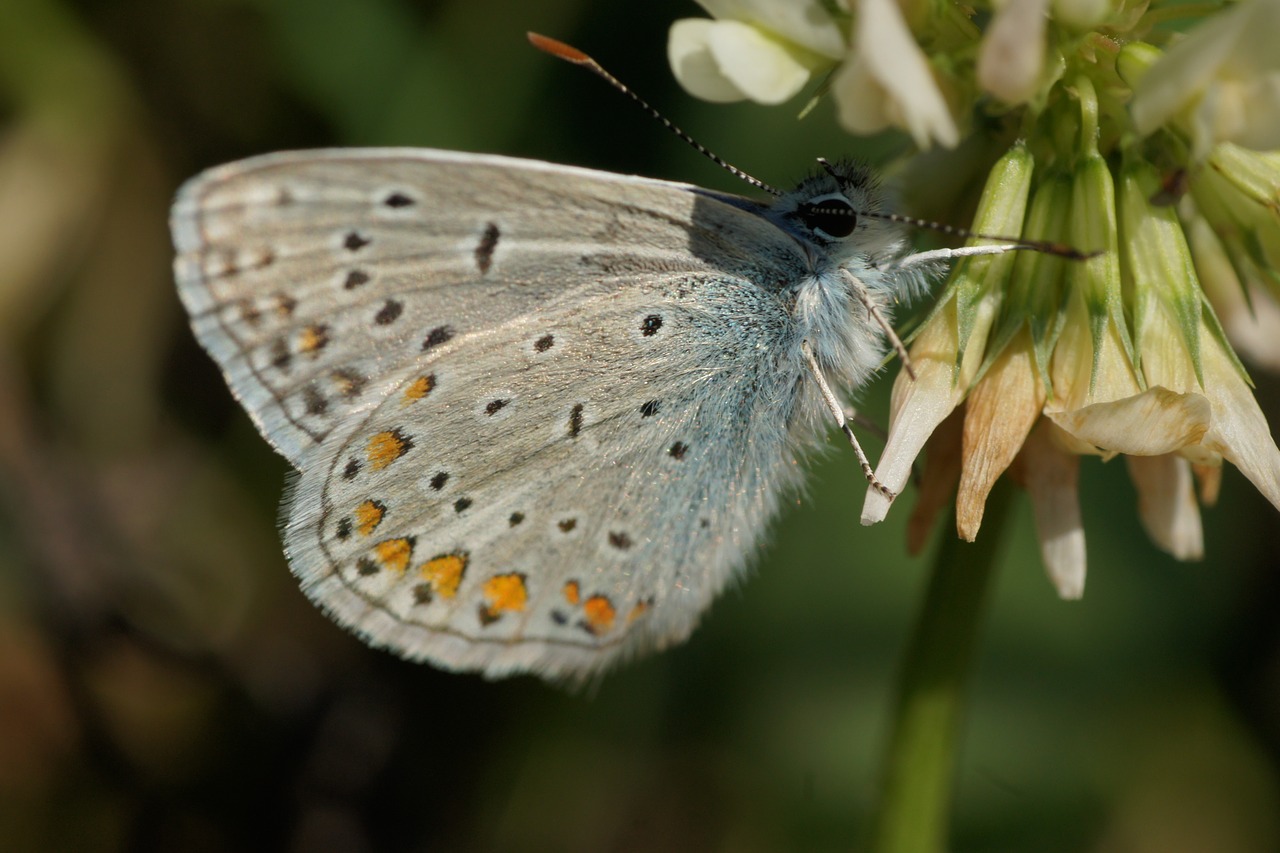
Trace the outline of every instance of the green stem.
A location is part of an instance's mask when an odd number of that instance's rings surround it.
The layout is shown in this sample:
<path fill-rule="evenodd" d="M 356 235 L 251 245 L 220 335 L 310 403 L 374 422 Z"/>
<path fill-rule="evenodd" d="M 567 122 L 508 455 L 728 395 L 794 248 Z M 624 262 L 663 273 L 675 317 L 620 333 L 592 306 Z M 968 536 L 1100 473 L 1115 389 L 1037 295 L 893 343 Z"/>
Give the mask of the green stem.
<path fill-rule="evenodd" d="M 986 594 L 996 561 L 1009 506 L 1009 487 L 1000 483 L 988 499 L 980 537 L 972 544 L 962 542 L 952 533 L 943 536 L 900 677 L 892 730 L 882 772 L 881 800 L 873 824 L 872 853 L 940 853 L 946 849 L 955 760 L 967 680 L 983 616 Z"/>

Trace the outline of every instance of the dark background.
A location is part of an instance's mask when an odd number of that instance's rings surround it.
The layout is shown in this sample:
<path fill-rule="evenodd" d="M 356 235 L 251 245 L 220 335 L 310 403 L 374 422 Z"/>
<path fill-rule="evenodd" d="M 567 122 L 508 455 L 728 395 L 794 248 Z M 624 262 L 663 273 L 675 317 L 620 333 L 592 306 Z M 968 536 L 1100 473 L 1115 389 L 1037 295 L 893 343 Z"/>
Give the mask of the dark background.
<path fill-rule="evenodd" d="M 702 11 L 691 2 L 317 0 L 5 0 L 0 7 L 0 847 L 7 851 L 462 850 L 855 850 L 872 809 L 895 672 L 929 564 L 903 553 L 909 497 L 876 529 L 857 523 L 865 485 L 835 435 L 745 583 L 727 592 L 688 644 L 624 668 L 577 695 L 523 677 L 498 684 L 436 671 L 369 650 L 308 606 L 286 568 L 274 525 L 287 467 L 258 436 L 189 332 L 172 286 L 166 212 L 177 183 L 205 166 L 290 146 L 405 144 L 504 153 L 745 190 L 589 75 L 528 48 L 523 32 L 533 28 L 584 47 L 713 149 L 772 184 L 788 184 L 821 155 L 882 157 L 898 139 L 867 145 L 837 130 L 829 104 L 799 123 L 799 102 L 778 109 L 700 104 L 677 88 L 665 63 L 666 27 Z M 1081 473 L 1091 573 L 1083 602 L 1060 603 L 1043 575 L 1025 498 L 1018 494 L 976 669 L 960 758 L 954 851 L 1267 851 L 1280 849 L 1279 517 L 1235 470 L 1226 473 L 1220 506 L 1206 512 L 1206 562 L 1182 565 L 1157 552 L 1142 532 L 1123 465 L 1085 459 Z M 871 416 L 885 420 L 886 380 L 864 397 Z M 1263 406 L 1276 418 L 1277 382 L 1259 374 Z"/>

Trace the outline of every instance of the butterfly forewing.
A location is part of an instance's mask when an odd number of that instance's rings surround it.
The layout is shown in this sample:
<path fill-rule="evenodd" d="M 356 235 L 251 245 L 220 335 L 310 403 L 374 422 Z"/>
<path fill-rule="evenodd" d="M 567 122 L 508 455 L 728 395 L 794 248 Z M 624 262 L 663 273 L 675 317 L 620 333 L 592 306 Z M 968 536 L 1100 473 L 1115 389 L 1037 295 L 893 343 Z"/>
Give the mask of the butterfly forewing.
<path fill-rule="evenodd" d="M 373 150 L 278 154 L 212 170 L 183 187 L 173 213 L 179 285 L 197 333 L 264 434 L 302 473 L 287 513 L 286 550 L 306 592 L 345 625 L 406 656 L 493 675 L 529 670 L 553 677 L 581 677 L 622 656 L 683 638 L 759 537 L 779 491 L 796 469 L 786 447 L 800 389 L 789 293 L 807 268 L 795 241 L 746 208 L 682 185 L 479 155 Z"/>

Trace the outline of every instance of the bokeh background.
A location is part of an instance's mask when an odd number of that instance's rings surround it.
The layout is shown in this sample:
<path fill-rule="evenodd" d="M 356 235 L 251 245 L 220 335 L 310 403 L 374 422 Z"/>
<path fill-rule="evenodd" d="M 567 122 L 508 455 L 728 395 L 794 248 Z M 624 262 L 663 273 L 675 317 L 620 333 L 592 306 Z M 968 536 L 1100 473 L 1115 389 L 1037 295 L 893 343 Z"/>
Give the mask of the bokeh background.
<path fill-rule="evenodd" d="M 287 467 L 258 436 L 189 332 L 172 284 L 166 210 L 179 181 L 218 162 L 280 148 L 394 143 L 503 153 L 744 190 L 591 76 L 530 49 L 523 32 L 534 29 L 581 45 L 716 151 L 776 185 L 800 176 L 818 155 L 885 158 L 901 139 L 853 140 L 836 129 L 829 104 L 797 122 L 797 107 L 707 106 L 680 92 L 665 65 L 665 30 L 674 19 L 701 13 L 690 0 L 608 3 L 567 0 L 1 0 L 0 5 L 0 847 L 6 851 L 429 851 L 858 850 L 874 800 L 897 663 L 920 600 L 929 560 L 904 554 L 905 502 L 877 529 L 857 524 L 864 484 L 838 437 L 774 531 L 748 581 L 728 591 L 687 645 L 626 667 L 576 695 L 524 677 L 498 683 L 435 671 L 368 649 L 309 607 L 280 554 L 275 521 Z M 1081 477 L 1091 563 L 1086 599 L 1063 604 L 1043 576 L 1024 497 L 1018 494 L 975 670 L 960 760 L 953 851 L 1273 851 L 1280 848 L 1280 516 L 1233 470 L 1206 521 L 1207 560 L 1180 565 L 1154 550 L 1142 533 L 1122 465 L 1087 460 Z M 1255 370 L 1264 409 L 1280 419 L 1277 380 Z M 908 197 L 909 209 L 962 222 L 964 211 L 931 210 L 929 195 Z M 860 401 L 883 423 L 887 380 Z"/>

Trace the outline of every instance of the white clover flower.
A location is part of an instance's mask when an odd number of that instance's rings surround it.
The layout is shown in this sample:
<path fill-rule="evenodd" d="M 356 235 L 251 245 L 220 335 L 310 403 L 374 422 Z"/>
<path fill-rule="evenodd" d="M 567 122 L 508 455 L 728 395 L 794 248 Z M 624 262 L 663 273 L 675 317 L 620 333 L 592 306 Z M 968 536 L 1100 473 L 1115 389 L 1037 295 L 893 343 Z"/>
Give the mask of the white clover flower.
<path fill-rule="evenodd" d="M 1241 280 L 1221 240 L 1203 216 L 1193 215 L 1188 223 L 1187 234 L 1198 273 L 1207 296 L 1233 345 L 1252 363 L 1280 373 L 1280 307 L 1271 293 L 1255 279 Z"/>
<path fill-rule="evenodd" d="M 994 483 L 1005 474 L 1025 489 L 1033 506 L 1044 566 L 1061 597 L 1079 598 L 1085 587 L 1086 552 L 1078 483 L 1082 458 L 1122 459 L 1138 494 L 1136 514 L 1153 543 L 1179 559 L 1198 559 L 1204 550 L 1200 510 L 1215 501 L 1227 461 L 1280 509 L 1280 453 L 1228 337 L 1258 364 L 1280 366 L 1280 151 L 1251 150 L 1280 145 L 1280 0 L 1169 7 L 1112 0 L 978 0 L 967 6 L 900 0 L 703 2 L 715 20 L 680 22 L 672 33 L 672 63 L 686 88 L 711 99 L 781 100 L 802 89 L 819 69 L 834 68 L 827 89 L 842 125 L 859 134 L 899 127 L 930 152 L 931 175 L 951 188 L 982 184 L 974 170 L 1005 151 L 991 171 L 972 226 L 975 232 L 1046 240 L 1096 254 L 1083 261 L 1029 252 L 964 258 L 909 346 L 913 372 L 898 375 L 891 404 L 890 432 L 876 476 L 891 491 L 903 489 L 922 450 L 928 455 L 908 533 L 912 550 L 922 544 L 938 511 L 955 495 L 957 533 L 970 541 L 978 534 Z M 884 519 L 892 501 L 872 488 L 863 507 L 864 524 Z M 1206 19 L 1181 39 L 1160 24 L 1175 16 Z"/>
<path fill-rule="evenodd" d="M 906 212 L 960 225 L 956 211 L 976 210 L 971 231 L 1051 244 L 1060 250 L 962 257 L 908 347 L 911 366 L 895 379 L 887 441 L 863 507 L 862 523 L 882 521 L 915 470 L 922 471 L 906 533 L 910 552 L 921 549 L 942 510 L 954 499 L 956 533 L 972 542 L 988 516 L 988 538 L 1006 513 L 1004 500 L 987 501 L 1002 476 L 1025 489 L 1033 512 L 1042 562 L 1053 587 L 1064 600 L 1083 596 L 1088 564 L 1079 477 L 1082 464 L 1122 463 L 1136 491 L 1134 518 L 1156 546 L 1180 560 L 1198 560 L 1206 550 L 1200 511 L 1216 503 L 1228 462 L 1280 510 L 1280 451 L 1229 339 L 1254 363 L 1280 369 L 1280 149 L 1280 116 L 1280 0 L 973 0 L 957 3 L 922 0 L 820 0 L 841 39 L 822 51 L 771 20 L 816 4 L 758 0 L 703 4 L 717 20 L 688 24 L 671 59 L 687 89 L 704 97 L 782 100 L 804 88 L 819 70 L 834 69 L 817 94 L 833 99 L 839 123 L 856 134 L 901 128 L 922 151 L 900 173 L 921 198 Z M 871 849 L 946 847 L 945 785 L 955 770 L 948 742 L 995 549 L 940 546 L 906 664 Z M 753 35 L 725 27 L 732 22 L 757 29 Z"/>
<path fill-rule="evenodd" d="M 668 40 L 668 58 L 679 83 L 691 93 L 708 101 L 727 102 L 748 99 L 767 104 L 782 103 L 797 94 L 814 76 L 841 65 L 830 86 L 842 125 L 856 133 L 873 133 L 893 126 L 907 131 L 922 149 L 935 143 L 954 147 L 960 135 L 927 57 L 911 33 L 896 0 L 855 0 L 852 12 L 852 49 L 848 46 L 849 18 L 838 14 L 844 8 L 834 2 L 763 0 L 704 0 L 700 3 L 715 19 L 685 19 L 674 22 Z"/>
<path fill-rule="evenodd" d="M 696 96 L 712 102 L 733 102 L 747 99 L 766 104 L 779 104 L 791 98 L 808 83 L 814 74 L 829 69 L 847 52 L 842 29 L 818 1 L 787 3 L 765 0 L 704 0 L 700 3 L 715 19 L 684 19 L 674 22 L 668 39 L 668 59 L 680 85 Z"/>
<path fill-rule="evenodd" d="M 1191 192 L 1180 201 L 1179 213 L 1186 225 L 1195 263 L 1207 294 L 1230 339 L 1252 363 L 1280 372 L 1280 285 L 1274 271 L 1280 263 L 1280 153 L 1254 151 L 1226 142 L 1216 145 L 1186 181 Z"/>
<path fill-rule="evenodd" d="M 977 81 L 983 89 L 1007 104 L 1014 105 L 1027 102 L 1040 89 L 1040 80 L 1045 61 L 1048 0 L 1008 0 L 996 13 L 982 41 L 977 68 Z"/>
<path fill-rule="evenodd" d="M 958 534 L 971 541 L 978 533 L 986 499 L 997 478 L 1007 471 L 1027 489 L 1033 504 L 1045 567 L 1061 597 L 1076 598 L 1083 594 L 1086 562 L 1077 473 L 1080 456 L 1124 457 L 1138 496 L 1138 518 L 1154 543 L 1180 560 L 1204 555 L 1199 503 L 1213 500 L 1223 460 L 1234 464 L 1270 502 L 1280 508 L 1280 454 L 1267 423 L 1201 289 L 1176 210 L 1150 203 L 1161 185 L 1155 168 L 1135 158 L 1125 163 L 1116 179 L 1097 149 L 1083 156 L 1070 179 L 1055 174 L 1040 180 L 1023 223 L 1032 180 L 1032 157 L 1021 145 L 1010 151 L 992 173 L 974 224 L 977 230 L 1045 238 L 1104 251 L 1083 262 L 1036 255 L 971 258 L 956 269 L 941 302 L 910 348 L 915 381 L 903 371 L 894 386 L 889 437 L 877 476 L 892 490 L 904 486 L 917 454 L 926 446 L 959 460 L 947 475 L 958 481 L 956 508 Z M 868 490 L 863 523 L 884 519 L 891 503 L 880 491 Z M 928 482 L 936 468 L 929 466 L 921 489 L 929 518 L 946 486 Z M 938 427 L 957 412 L 963 417 L 958 439 Z M 914 518 L 911 535 L 921 537 L 929 519 Z M 958 454 L 937 444 L 959 441 Z"/>
<path fill-rule="evenodd" d="M 1216 142 L 1229 141 L 1260 150 L 1280 147 L 1280 52 L 1276 42 L 1280 32 L 1280 0 L 1245 0 L 1197 26 L 1186 38 L 1172 46 L 1137 82 L 1131 108 L 1135 129 L 1144 136 L 1167 124 L 1174 124 L 1189 134 L 1197 159 L 1205 156 Z"/>
<path fill-rule="evenodd" d="M 856 7 L 855 37 L 851 56 L 834 78 L 831 89 L 842 125 L 854 133 L 870 134 L 893 126 L 906 130 L 921 149 L 928 148 L 935 142 L 945 147 L 953 147 L 959 142 L 959 132 L 945 99 L 939 89 L 927 57 L 914 39 L 895 0 L 858 0 Z"/>

